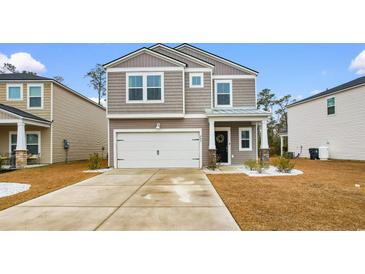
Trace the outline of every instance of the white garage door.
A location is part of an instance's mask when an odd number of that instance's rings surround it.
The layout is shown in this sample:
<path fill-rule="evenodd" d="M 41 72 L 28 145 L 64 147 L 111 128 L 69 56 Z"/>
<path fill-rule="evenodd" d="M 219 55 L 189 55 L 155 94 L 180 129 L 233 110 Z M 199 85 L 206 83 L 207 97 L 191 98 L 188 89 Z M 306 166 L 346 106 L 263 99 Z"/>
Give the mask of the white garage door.
<path fill-rule="evenodd" d="M 199 132 L 130 132 L 126 133 L 122 132 L 116 134 L 117 162 L 117 168 L 148 168 L 179 167 L 200 168 L 200 145 Z"/>

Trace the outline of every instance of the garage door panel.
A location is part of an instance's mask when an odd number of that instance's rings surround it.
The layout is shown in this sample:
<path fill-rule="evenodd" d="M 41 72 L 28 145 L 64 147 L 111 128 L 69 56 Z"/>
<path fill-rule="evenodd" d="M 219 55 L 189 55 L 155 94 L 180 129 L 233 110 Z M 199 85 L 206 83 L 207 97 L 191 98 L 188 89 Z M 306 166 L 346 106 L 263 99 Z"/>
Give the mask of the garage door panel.
<path fill-rule="evenodd" d="M 117 162 L 117 167 L 122 168 L 145 168 L 149 167 L 153 168 L 164 167 L 185 167 L 200 168 L 200 147 L 199 132 L 161 132 L 155 133 L 129 132 L 127 133 L 117 133 Z"/>

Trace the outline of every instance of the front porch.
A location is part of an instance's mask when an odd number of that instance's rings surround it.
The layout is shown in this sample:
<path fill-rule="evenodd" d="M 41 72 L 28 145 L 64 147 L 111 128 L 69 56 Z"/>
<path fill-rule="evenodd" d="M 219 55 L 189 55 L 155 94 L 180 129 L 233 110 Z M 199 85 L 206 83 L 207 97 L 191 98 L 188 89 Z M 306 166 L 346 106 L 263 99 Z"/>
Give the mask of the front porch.
<path fill-rule="evenodd" d="M 209 121 L 209 162 L 208 166 L 225 165 L 242 165 L 245 160 L 269 160 L 269 150 L 267 132 L 267 119 L 270 113 L 256 109 L 242 108 L 231 108 L 229 109 L 215 109 L 207 110 L 207 114 Z M 260 135 L 261 139 L 260 152 L 258 150 L 258 133 L 259 127 L 261 131 Z"/>
<path fill-rule="evenodd" d="M 3 166 L 10 168 L 24 168 L 31 165 L 39 165 L 49 163 L 51 162 L 51 135 L 50 122 L 38 117 L 22 111 L 18 109 L 0 104 L 0 156 Z"/>

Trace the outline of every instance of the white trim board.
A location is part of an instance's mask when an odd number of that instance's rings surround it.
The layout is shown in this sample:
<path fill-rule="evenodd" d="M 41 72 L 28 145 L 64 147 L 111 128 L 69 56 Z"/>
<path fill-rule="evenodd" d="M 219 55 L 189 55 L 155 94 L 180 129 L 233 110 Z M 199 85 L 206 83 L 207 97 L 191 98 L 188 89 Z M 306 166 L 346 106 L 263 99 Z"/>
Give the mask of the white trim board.
<path fill-rule="evenodd" d="M 130 53 L 119 58 L 104 65 L 103 66 L 104 68 L 108 68 L 111 66 L 137 56 L 143 53 L 146 53 L 151 55 L 157 58 L 159 58 L 171 63 L 174 64 L 185 67 L 187 65 L 184 63 L 179 61 L 159 53 L 150 49 L 146 48 L 142 48 L 138 50 Z"/>
<path fill-rule="evenodd" d="M 107 114 L 107 117 L 105 118 L 112 119 L 145 119 L 164 118 L 184 118 L 184 114 L 182 113 L 175 113 L 177 114 L 171 113 L 158 113 L 154 114 L 150 113 L 146 114 L 136 113 L 138 114 Z"/>
<path fill-rule="evenodd" d="M 116 143 L 117 137 L 117 133 L 147 133 L 156 132 L 154 133 L 163 132 L 198 132 L 199 134 L 200 142 L 199 140 L 200 148 L 199 165 L 201 169 L 202 167 L 203 156 L 202 151 L 202 129 L 200 128 L 167 128 L 163 129 L 114 129 L 113 132 L 113 167 L 117 169 L 117 141 Z"/>
<path fill-rule="evenodd" d="M 152 71 L 155 72 L 174 71 L 184 71 L 184 68 L 178 67 L 130 67 L 128 68 L 109 68 L 105 71 L 110 72 L 148 72 Z"/>
<path fill-rule="evenodd" d="M 215 79 L 228 79 L 226 80 L 233 79 L 256 79 L 256 75 L 213 75 L 212 78 Z"/>

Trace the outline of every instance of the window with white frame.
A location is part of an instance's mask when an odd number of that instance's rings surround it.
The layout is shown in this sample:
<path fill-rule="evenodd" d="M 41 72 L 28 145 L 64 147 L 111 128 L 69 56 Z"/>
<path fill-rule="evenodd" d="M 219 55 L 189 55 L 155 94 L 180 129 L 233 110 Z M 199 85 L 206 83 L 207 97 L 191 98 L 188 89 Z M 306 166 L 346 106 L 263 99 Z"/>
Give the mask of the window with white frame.
<path fill-rule="evenodd" d="M 164 82 L 163 73 L 137 73 L 135 74 L 127 74 L 127 103 L 162 103 L 164 100 Z"/>
<path fill-rule="evenodd" d="M 43 88 L 43 84 L 28 84 L 28 98 L 27 100 L 29 109 L 42 109 L 43 107 L 43 93 L 44 95 Z"/>
<path fill-rule="evenodd" d="M 27 153 L 32 155 L 36 155 L 40 154 L 40 133 L 38 132 L 27 132 L 26 135 L 26 139 Z M 17 134 L 15 133 L 10 133 L 10 149 L 9 153 L 11 153 L 16 150 L 17 142 Z"/>
<path fill-rule="evenodd" d="M 219 107 L 232 107 L 232 81 L 230 80 L 216 80 L 215 83 L 215 105 Z"/>
<path fill-rule="evenodd" d="M 23 85 L 21 84 L 7 84 L 7 99 L 8 101 L 17 100 L 23 100 Z"/>
<path fill-rule="evenodd" d="M 251 151 L 252 149 L 252 128 L 248 127 L 242 127 L 240 128 L 239 129 L 239 151 Z"/>
<path fill-rule="evenodd" d="M 192 88 L 203 88 L 204 86 L 204 74 L 202 73 L 190 73 L 189 76 L 189 87 Z"/>
<path fill-rule="evenodd" d="M 334 115 L 335 113 L 335 97 L 331 97 L 333 98 L 328 98 L 327 101 L 327 115 Z"/>

